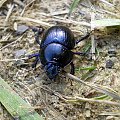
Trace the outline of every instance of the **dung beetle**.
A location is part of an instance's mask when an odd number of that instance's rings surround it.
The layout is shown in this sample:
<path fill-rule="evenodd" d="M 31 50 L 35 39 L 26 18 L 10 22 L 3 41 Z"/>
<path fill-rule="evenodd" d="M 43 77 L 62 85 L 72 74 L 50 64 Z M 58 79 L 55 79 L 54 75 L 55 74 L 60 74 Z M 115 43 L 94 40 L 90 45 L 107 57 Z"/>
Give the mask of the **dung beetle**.
<path fill-rule="evenodd" d="M 35 38 L 37 42 L 40 46 L 40 50 L 39 53 L 36 53 L 29 56 L 29 58 L 36 57 L 35 63 L 34 64 L 34 68 L 40 59 L 41 64 L 42 64 L 49 79 L 53 80 L 53 79 L 55 80 L 59 73 L 63 68 L 69 64 L 71 65 L 71 74 L 74 74 L 74 65 L 72 59 L 73 61 L 73 55 L 75 54 L 80 55 L 84 55 L 84 53 L 80 52 L 76 52 L 76 53 L 71 51 L 75 46 L 77 44 L 81 41 L 89 37 L 90 33 L 89 33 L 83 37 L 78 40 L 75 40 L 75 38 L 71 30 L 68 28 L 64 26 L 52 26 L 54 27 L 50 27 L 44 34 L 41 42 L 40 44 L 39 37 L 39 36 L 42 32 L 39 30 L 38 30 Z M 37 30 L 32 30 L 35 32 Z"/>

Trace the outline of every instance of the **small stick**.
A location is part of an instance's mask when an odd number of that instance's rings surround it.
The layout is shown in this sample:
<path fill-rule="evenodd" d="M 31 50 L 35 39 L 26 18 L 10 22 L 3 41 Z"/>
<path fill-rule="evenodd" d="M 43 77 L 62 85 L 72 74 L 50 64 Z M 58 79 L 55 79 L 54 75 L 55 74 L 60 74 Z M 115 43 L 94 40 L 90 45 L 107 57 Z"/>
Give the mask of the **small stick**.
<path fill-rule="evenodd" d="M 9 18 L 11 14 L 14 7 L 14 4 L 12 4 L 7 14 L 6 18 L 4 22 L 4 26 L 6 26 Z"/>
<path fill-rule="evenodd" d="M 85 26 L 90 27 L 90 24 L 86 22 L 82 21 L 80 22 L 68 19 L 63 19 L 65 18 L 58 19 L 61 17 L 57 17 L 53 16 L 56 18 L 50 18 L 50 20 L 55 21 L 61 22 L 64 23 L 70 23 L 76 25 L 81 25 Z M 54 26 L 54 24 L 50 24 L 46 22 L 40 21 L 42 20 L 38 20 L 31 18 L 23 17 L 17 16 L 13 16 L 13 18 L 16 18 L 14 19 L 19 20 L 27 22 L 29 21 L 30 22 L 39 23 L 37 24 L 43 25 L 49 27 Z"/>
<path fill-rule="evenodd" d="M 53 94 L 58 97 L 62 100 L 66 102 L 73 103 L 81 102 L 81 101 L 85 102 L 98 103 L 102 103 L 110 105 L 120 106 L 120 103 L 110 101 L 104 100 L 97 100 L 85 98 L 74 96 L 76 97 L 70 97 L 63 95 L 59 94 L 61 93 L 56 92 L 47 86 L 43 85 L 42 87 L 41 85 L 41 88 L 48 92 Z M 40 86 L 39 85 L 39 87 L 40 87 Z"/>
<path fill-rule="evenodd" d="M 24 16 L 23 15 L 27 7 L 29 6 L 34 2 L 36 1 L 34 0 L 33 0 L 25 6 L 20 15 L 20 16 Z"/>
<path fill-rule="evenodd" d="M 99 114 L 99 115 L 103 116 L 101 115 L 106 116 L 104 115 L 109 116 L 107 115 L 114 116 L 120 116 L 120 113 L 118 112 L 104 112 Z"/>
<path fill-rule="evenodd" d="M 54 26 L 54 24 L 50 24 L 46 22 L 40 21 L 42 20 L 37 20 L 32 18 L 24 17 L 17 16 L 13 16 L 13 18 L 16 18 L 14 19 L 19 20 L 27 22 L 29 21 L 30 22 L 37 23 L 41 25 L 49 27 Z"/>
<path fill-rule="evenodd" d="M 66 10 L 62 10 L 64 11 L 60 11 L 52 12 L 51 15 L 54 16 L 65 14 L 66 14 L 70 11 Z"/>
<path fill-rule="evenodd" d="M 106 4 L 107 5 L 111 6 L 109 7 L 114 7 L 114 5 L 109 2 L 105 0 L 98 0 Z"/>
<path fill-rule="evenodd" d="M 94 23 L 92 22 L 95 18 L 95 15 L 93 11 L 91 14 L 91 30 L 93 34 L 91 34 L 91 43 L 92 49 L 91 47 L 92 56 L 92 60 L 95 60 L 95 45 L 94 32 Z"/>
<path fill-rule="evenodd" d="M 5 43 L 3 42 L 9 43 L 8 39 L 9 39 L 12 34 L 13 33 L 8 33 L 5 37 L 0 40 L 0 43 Z"/>
<path fill-rule="evenodd" d="M 16 40 L 12 42 L 11 43 L 4 46 L 5 47 L 0 48 L 0 51 L 4 49 L 17 42 L 18 41 L 19 41 L 23 38 L 24 34 Z"/>
<path fill-rule="evenodd" d="M 104 88 L 103 90 L 103 87 L 99 86 L 101 85 L 92 84 L 85 82 L 77 77 L 71 74 L 66 72 L 66 71 L 63 70 L 63 74 L 67 77 L 74 80 L 87 86 L 98 91 L 107 95 L 110 96 L 115 99 L 120 100 L 120 96 L 118 95 L 117 94 L 115 91 L 109 89 L 109 90 Z"/>
<path fill-rule="evenodd" d="M 0 0 L 0 9 L 3 5 L 3 4 L 8 0 Z"/>
<path fill-rule="evenodd" d="M 0 62 L 7 62 L 14 61 L 23 60 L 27 60 L 29 58 L 27 57 L 23 58 L 17 59 L 4 59 L 0 60 Z"/>
<path fill-rule="evenodd" d="M 20 106 L 20 108 L 26 109 L 30 109 L 31 111 L 31 109 L 35 110 L 40 109 L 44 109 L 46 107 L 42 105 L 40 106 Z"/>
<path fill-rule="evenodd" d="M 120 107 L 120 103 L 110 101 L 106 100 L 97 100 L 85 98 L 79 97 L 71 98 L 73 97 L 66 97 L 64 98 L 69 99 L 65 101 L 68 102 L 72 103 L 76 102 L 74 103 L 78 102 L 82 102 L 80 101 L 86 102 L 99 103 L 111 105 L 118 106 Z"/>
<path fill-rule="evenodd" d="M 53 18 L 51 19 L 58 22 L 67 23 L 71 23 L 77 25 L 81 25 L 85 26 L 90 27 L 90 24 L 86 22 L 82 21 L 80 22 L 68 19 L 59 19 Z"/>

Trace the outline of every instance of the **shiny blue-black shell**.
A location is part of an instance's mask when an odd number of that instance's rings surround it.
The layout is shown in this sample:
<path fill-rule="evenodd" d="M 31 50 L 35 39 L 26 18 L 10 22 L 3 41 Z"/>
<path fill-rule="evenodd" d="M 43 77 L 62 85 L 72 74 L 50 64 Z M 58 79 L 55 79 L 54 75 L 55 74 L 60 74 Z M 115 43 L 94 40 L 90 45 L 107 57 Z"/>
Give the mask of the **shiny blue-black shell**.
<path fill-rule="evenodd" d="M 60 44 L 64 46 L 68 49 L 70 50 L 74 48 L 75 44 L 75 41 L 74 36 L 70 29 L 64 26 L 54 26 L 50 28 L 45 32 L 44 36 L 43 34 L 43 39 L 42 39 L 40 48 L 42 48 L 52 43 L 56 43 Z"/>
<path fill-rule="evenodd" d="M 44 33 L 43 38 L 41 42 L 40 49 L 40 57 L 41 63 L 45 66 L 47 63 L 52 62 L 56 62 L 58 65 L 59 66 L 63 68 L 64 67 L 71 62 L 73 58 L 73 54 L 71 50 L 73 49 L 75 45 L 75 41 L 73 33 L 72 34 L 71 30 L 64 26 L 54 26 L 50 28 Z"/>

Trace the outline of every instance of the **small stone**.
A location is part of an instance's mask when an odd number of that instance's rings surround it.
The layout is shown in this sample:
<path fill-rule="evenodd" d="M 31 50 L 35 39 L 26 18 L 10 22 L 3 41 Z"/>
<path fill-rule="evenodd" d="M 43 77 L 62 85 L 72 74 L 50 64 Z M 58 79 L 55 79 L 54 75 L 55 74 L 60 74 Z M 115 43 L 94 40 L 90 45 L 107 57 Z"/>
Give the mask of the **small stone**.
<path fill-rule="evenodd" d="M 16 34 L 19 35 L 23 34 L 25 32 L 29 29 L 29 27 L 25 25 L 20 25 L 18 26 L 17 27 Z"/>
<path fill-rule="evenodd" d="M 15 58 L 18 58 L 26 54 L 26 50 L 24 49 L 19 50 L 15 51 Z"/>
<path fill-rule="evenodd" d="M 107 68 L 111 69 L 114 65 L 114 62 L 113 61 L 109 59 L 109 60 L 106 61 L 106 68 Z"/>
<path fill-rule="evenodd" d="M 91 115 L 90 110 L 86 110 L 85 114 L 87 116 L 85 117 L 90 117 Z"/>

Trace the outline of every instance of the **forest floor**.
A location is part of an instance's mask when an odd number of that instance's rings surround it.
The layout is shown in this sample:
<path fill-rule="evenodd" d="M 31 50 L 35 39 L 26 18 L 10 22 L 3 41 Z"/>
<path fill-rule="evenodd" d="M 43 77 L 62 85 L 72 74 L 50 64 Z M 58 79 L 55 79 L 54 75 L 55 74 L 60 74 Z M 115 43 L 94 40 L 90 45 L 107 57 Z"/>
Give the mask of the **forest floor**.
<path fill-rule="evenodd" d="M 31 0 L 16 0 L 10 1 L 6 0 L 2 0 L 3 4 L 0 0 L 0 60 L 0 75 L 18 94 L 20 96 L 26 101 L 41 115 L 47 120 L 120 120 L 120 107 L 107 103 L 101 102 L 104 101 L 108 101 L 119 102 L 119 100 L 113 98 L 105 95 L 98 90 L 77 82 L 66 77 L 62 75 L 55 81 L 50 81 L 45 74 L 43 69 L 40 64 L 38 64 L 36 70 L 31 67 L 34 61 L 33 59 L 29 60 L 21 59 L 33 53 L 39 52 L 40 47 L 35 41 L 34 34 L 32 30 L 28 30 L 22 34 L 21 32 L 28 26 L 42 26 L 45 30 L 54 25 L 63 25 L 68 27 L 72 30 L 74 34 L 76 39 L 78 39 L 82 36 L 91 31 L 91 27 L 90 24 L 91 20 L 91 16 L 94 15 L 93 19 L 115 18 L 120 17 L 119 10 L 120 4 L 119 0 L 112 0 L 111 4 L 105 3 L 101 1 L 92 1 L 84 0 L 79 2 L 77 6 L 72 12 L 69 17 L 68 15 L 70 6 L 73 1 L 69 0 Z M 75 72 L 75 76 L 81 78 L 84 82 L 97 85 L 103 86 L 113 91 L 114 90 L 119 96 L 120 94 L 120 31 L 118 28 L 114 27 L 109 30 L 105 28 L 100 28 L 93 33 L 96 42 L 96 46 L 97 52 L 95 60 L 91 60 L 91 56 L 74 56 Z M 90 36 L 88 39 L 82 42 L 75 47 L 74 51 L 83 51 L 89 47 L 91 42 Z M 7 111 L 1 103 L 0 108 L 0 120 L 14 120 L 11 116 Z M 94 102 L 82 100 L 76 102 L 74 98 L 82 98 L 102 100 L 98 103 L 94 101 Z M 42 40 L 42 34 L 39 39 Z M 60 97 L 66 98 L 66 101 Z M 16 32 L 20 32 L 20 34 L 16 34 Z"/>

